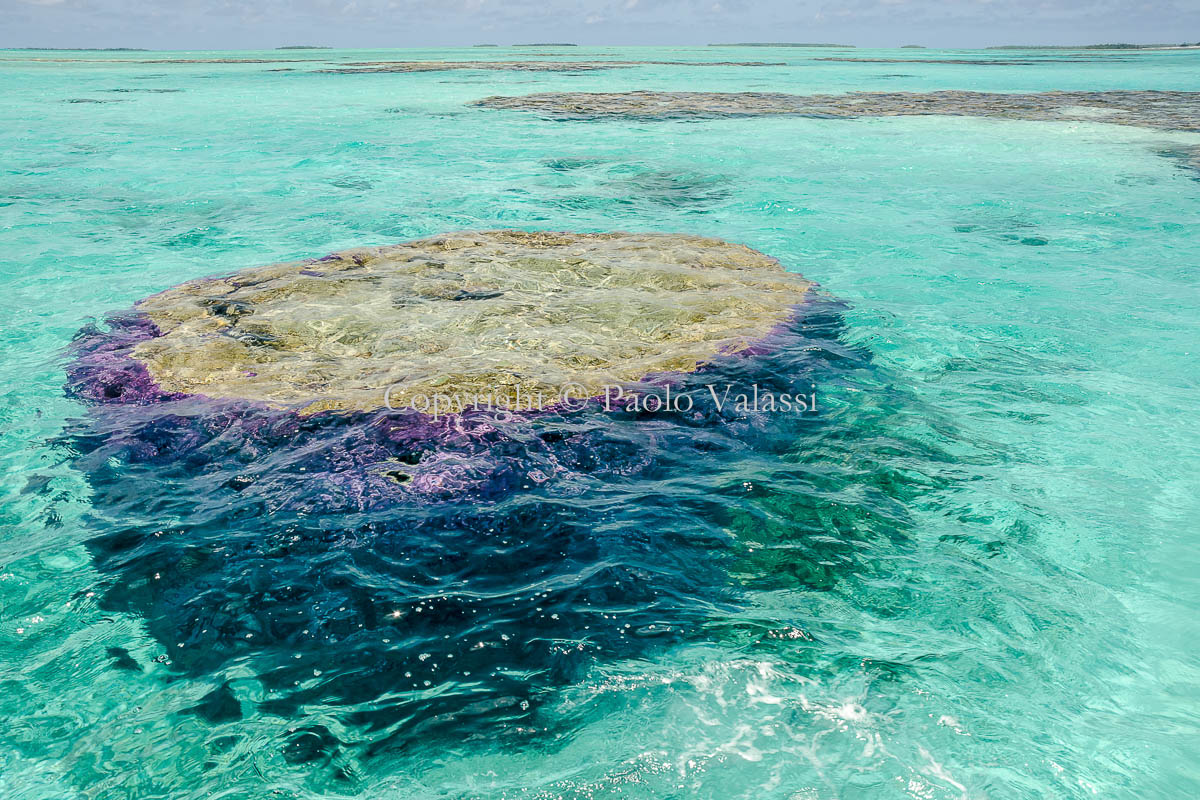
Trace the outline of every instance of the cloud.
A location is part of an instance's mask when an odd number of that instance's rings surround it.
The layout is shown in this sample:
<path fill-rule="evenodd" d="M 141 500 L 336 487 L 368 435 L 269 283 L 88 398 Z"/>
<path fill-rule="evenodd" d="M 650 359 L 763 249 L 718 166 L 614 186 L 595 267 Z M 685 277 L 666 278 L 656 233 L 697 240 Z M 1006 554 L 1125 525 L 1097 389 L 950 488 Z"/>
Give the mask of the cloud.
<path fill-rule="evenodd" d="M 0 0 L 0 45 L 109 46 L 192 49 L 261 48 L 296 42 L 352 47 L 434 47 L 482 42 L 566 41 L 621 44 L 694 43 L 767 40 L 845 41 L 867 46 L 894 46 L 916 39 L 933 46 L 974 46 L 1016 43 L 1080 43 L 1110 41 L 1171 41 L 1200 38 L 1200 4 L 1175 0 L 1147 0 L 1135 6 L 1125 0 L 737 0 L 16 0 Z"/>

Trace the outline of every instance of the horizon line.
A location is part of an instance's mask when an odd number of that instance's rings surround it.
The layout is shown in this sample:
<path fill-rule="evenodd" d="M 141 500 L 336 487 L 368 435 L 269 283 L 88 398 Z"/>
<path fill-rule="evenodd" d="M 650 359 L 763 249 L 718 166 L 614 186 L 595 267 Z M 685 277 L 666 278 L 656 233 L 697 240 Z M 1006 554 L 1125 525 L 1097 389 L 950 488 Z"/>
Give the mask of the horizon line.
<path fill-rule="evenodd" d="M 850 44 L 787 42 L 750 42 L 675 44 L 623 44 L 613 43 L 593 44 L 571 43 L 517 43 L 507 44 L 481 43 L 442 45 L 397 45 L 370 47 L 346 47 L 318 45 L 280 45 L 257 47 L 212 47 L 166 48 L 122 46 L 105 47 L 30 46 L 20 45 L 0 46 L 0 51 L 83 52 L 141 52 L 162 53 L 215 52 L 336 51 L 494 49 L 520 48 L 525 49 L 593 48 L 604 47 L 637 48 L 698 48 L 743 47 L 787 49 L 855 49 L 872 50 L 917 49 L 951 51 L 963 51 L 1041 49 L 1050 50 L 1093 49 L 1200 49 L 1199 41 L 1174 43 L 1154 42 L 1123 42 L 1072 44 L 1010 44 L 975 46 L 936 46 L 911 43 L 886 46 L 866 46 Z"/>

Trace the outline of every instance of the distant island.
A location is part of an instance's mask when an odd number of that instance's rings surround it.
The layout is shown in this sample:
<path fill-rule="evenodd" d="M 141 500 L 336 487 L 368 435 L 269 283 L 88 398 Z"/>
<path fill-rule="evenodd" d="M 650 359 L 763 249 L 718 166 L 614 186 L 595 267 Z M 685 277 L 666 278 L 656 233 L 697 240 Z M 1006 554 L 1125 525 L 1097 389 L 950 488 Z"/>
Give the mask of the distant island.
<path fill-rule="evenodd" d="M 52 47 L 11 47 L 9 48 L 0 48 L 0 51 L 35 50 L 39 51 L 70 52 L 74 51 L 81 52 L 151 52 L 145 48 L 111 47 L 113 48 L 74 48 Z"/>
<path fill-rule="evenodd" d="M 912 44 L 905 45 L 900 49 L 927 49 L 925 46 Z"/>
<path fill-rule="evenodd" d="M 274 48 L 277 50 L 325 50 L 334 49 L 334 48 L 326 46 L 294 45 L 296 46 L 285 46 Z"/>
<path fill-rule="evenodd" d="M 988 47 L 988 50 L 1120 50 L 1152 50 L 1167 49 L 1200 48 L 1200 42 L 1194 43 L 1170 44 L 1140 44 L 1118 43 L 1082 45 L 1012 45 Z"/>
<path fill-rule="evenodd" d="M 739 43 L 711 43 L 707 46 L 714 47 L 800 47 L 823 48 L 854 48 L 854 45 L 823 43 L 801 43 L 779 42 L 741 42 Z"/>

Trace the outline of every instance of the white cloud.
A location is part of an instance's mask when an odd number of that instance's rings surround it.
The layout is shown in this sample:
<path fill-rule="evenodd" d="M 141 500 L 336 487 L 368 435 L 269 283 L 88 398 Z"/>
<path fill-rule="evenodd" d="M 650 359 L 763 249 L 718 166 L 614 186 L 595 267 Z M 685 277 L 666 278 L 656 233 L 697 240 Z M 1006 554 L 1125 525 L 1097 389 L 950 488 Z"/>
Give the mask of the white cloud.
<path fill-rule="evenodd" d="M 1195 40 L 1185 32 L 1200 29 L 1198 0 L 13 0 L 0 0 L 0 46 L 130 46 L 156 48 L 258 48 L 293 42 L 364 47 L 395 46 L 432 47 L 479 42 L 566 41 L 589 43 L 665 44 L 791 38 L 849 42 L 867 46 L 892 46 L 918 37 L 931 46 L 978 46 L 988 44 Z"/>

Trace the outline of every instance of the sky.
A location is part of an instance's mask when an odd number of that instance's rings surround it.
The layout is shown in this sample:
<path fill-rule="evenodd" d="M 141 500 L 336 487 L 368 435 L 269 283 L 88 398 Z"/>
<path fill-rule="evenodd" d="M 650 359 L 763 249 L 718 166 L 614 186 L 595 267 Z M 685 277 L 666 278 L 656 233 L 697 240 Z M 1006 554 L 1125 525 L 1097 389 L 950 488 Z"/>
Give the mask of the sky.
<path fill-rule="evenodd" d="M 169 50 L 210 49 L 266 49 L 289 45 L 318 45 L 338 47 L 446 47 L 490 43 L 567 42 L 612 45 L 677 45 L 751 41 L 840 43 L 868 47 L 892 47 L 915 44 L 937 47 L 978 47 L 1009 44 L 1172 43 L 1200 41 L 1200 0 L 765 0 L 381 0 L 0 0 L 0 47 L 132 47 Z"/>

